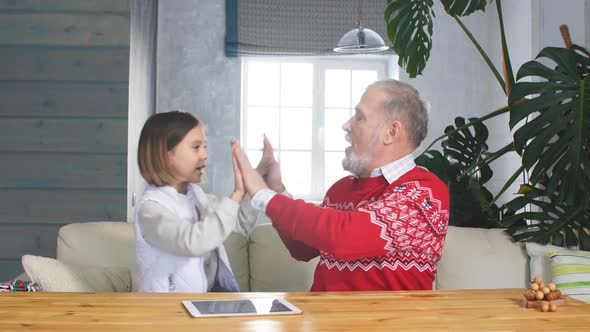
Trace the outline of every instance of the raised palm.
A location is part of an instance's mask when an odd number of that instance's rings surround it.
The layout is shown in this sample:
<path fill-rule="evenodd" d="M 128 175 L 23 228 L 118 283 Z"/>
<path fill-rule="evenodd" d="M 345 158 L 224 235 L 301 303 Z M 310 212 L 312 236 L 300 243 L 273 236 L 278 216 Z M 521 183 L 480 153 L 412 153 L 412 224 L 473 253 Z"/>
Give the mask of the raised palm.
<path fill-rule="evenodd" d="M 282 182 L 281 176 L 280 167 L 278 163 L 274 157 L 273 151 L 273 147 L 268 139 L 265 134 L 263 141 L 263 154 L 261 159 L 256 169 L 263 178 L 267 185 L 273 190 L 277 192 L 283 192 L 285 188 Z"/>

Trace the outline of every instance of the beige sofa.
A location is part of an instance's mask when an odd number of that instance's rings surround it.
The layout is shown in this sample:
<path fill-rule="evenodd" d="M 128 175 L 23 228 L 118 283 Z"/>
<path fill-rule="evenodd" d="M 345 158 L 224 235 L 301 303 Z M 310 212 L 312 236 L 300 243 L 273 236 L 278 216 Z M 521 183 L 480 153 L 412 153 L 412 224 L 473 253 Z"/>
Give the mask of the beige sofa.
<path fill-rule="evenodd" d="M 23 257 L 23 265 L 31 280 L 39 282 L 49 291 L 56 290 L 107 291 L 136 290 L 138 282 L 134 266 L 134 237 L 132 224 L 123 222 L 92 222 L 68 224 L 60 229 L 57 241 L 57 260 L 44 259 L 39 265 L 39 257 L 29 256 Z M 439 289 L 498 288 L 525 287 L 529 278 L 528 259 L 524 246 L 520 243 L 514 243 L 500 230 L 495 230 L 449 227 L 442 258 L 438 265 L 438 273 L 434 288 Z M 256 226 L 249 238 L 233 233 L 225 243 L 233 270 L 240 284 L 242 291 L 265 292 L 270 291 L 306 291 L 310 288 L 317 259 L 307 262 L 299 262 L 292 259 L 270 223 Z M 107 280 L 108 287 L 88 285 L 79 286 L 79 278 L 70 280 L 68 276 L 57 274 L 52 280 L 46 276 L 54 272 L 46 269 L 60 269 L 64 271 L 78 273 L 82 279 L 93 279 L 98 271 L 108 270 L 110 274 L 100 284 Z M 91 264 L 95 268 L 79 273 L 80 268 L 88 268 Z"/>

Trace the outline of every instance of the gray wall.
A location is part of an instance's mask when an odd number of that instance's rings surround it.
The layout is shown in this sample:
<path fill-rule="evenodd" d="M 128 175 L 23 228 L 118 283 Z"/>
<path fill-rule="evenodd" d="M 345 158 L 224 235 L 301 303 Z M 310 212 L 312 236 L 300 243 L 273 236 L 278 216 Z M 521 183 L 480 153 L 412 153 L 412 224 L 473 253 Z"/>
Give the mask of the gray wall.
<path fill-rule="evenodd" d="M 431 56 L 423 75 L 411 80 L 404 74 L 400 74 L 401 78 L 416 86 L 431 103 L 429 133 L 422 148 L 444 133 L 444 128 L 453 123 L 455 117 L 481 117 L 507 104 L 507 98 L 479 53 L 453 18 L 444 12 L 441 2 L 435 2 L 436 18 Z M 513 64 L 517 68 L 525 59 L 530 60 L 530 12 L 530 1 L 518 0 L 502 1 L 504 8 L 504 17 Z M 484 12 L 477 12 L 461 19 L 485 50 L 501 73 L 499 65 L 501 58 L 498 18 L 494 3 Z M 493 193 L 498 192 L 505 182 L 520 165 L 518 154 L 511 154 L 493 164 L 494 176 L 487 185 Z M 499 117 L 486 123 L 490 131 L 488 143 L 492 152 L 508 144 L 510 136 L 507 117 Z M 507 193 L 500 201 L 505 201 L 509 198 Z"/>
<path fill-rule="evenodd" d="M 57 229 L 64 223 L 97 220 L 123 220 L 126 212 L 125 198 L 127 162 L 127 100 L 129 45 L 129 2 L 116 0 L 49 0 L 0 1 L 0 281 L 6 280 L 21 272 L 20 258 L 25 253 L 47 256 L 55 256 Z"/>
<path fill-rule="evenodd" d="M 224 54 L 225 20 L 225 0 L 177 0 L 173 1 L 159 1 L 158 10 L 157 65 L 157 111 L 162 112 L 177 109 L 184 109 L 191 112 L 204 121 L 207 127 L 206 133 L 208 141 L 209 159 L 207 171 L 207 183 L 204 187 L 206 191 L 220 195 L 228 195 L 233 189 L 233 175 L 229 142 L 232 137 L 239 137 L 240 129 L 240 60 L 236 58 L 226 58 Z"/>
<path fill-rule="evenodd" d="M 209 181 L 208 190 L 218 194 L 228 194 L 233 186 L 228 142 L 231 137 L 239 135 L 240 117 L 240 59 L 230 59 L 223 56 L 225 0 L 176 0 L 159 2 L 157 72 L 157 107 L 159 112 L 183 107 L 190 110 L 205 121 L 209 125 L 210 154 Z M 414 84 L 432 104 L 432 109 L 429 133 L 424 146 L 443 133 L 444 129 L 456 116 L 473 117 L 482 116 L 506 104 L 506 97 L 476 50 L 453 19 L 447 15 L 439 2 L 435 2 L 437 15 L 435 22 L 435 40 L 430 61 L 424 75 L 412 80 L 400 72 L 400 78 Z M 571 22 L 571 11 L 588 12 L 588 0 L 572 0 L 556 7 L 554 0 L 544 0 L 540 3 L 530 0 L 506 0 L 502 2 L 512 63 L 515 70 L 536 55 L 537 31 L 551 30 L 556 21 Z M 496 9 L 493 3 L 485 13 L 477 13 L 463 19 L 499 68 L 501 50 Z M 489 183 L 493 192 L 497 192 L 520 163 L 520 159 L 515 153 L 497 161 L 494 165 L 496 177 Z M 504 117 L 487 123 L 490 130 L 490 149 L 495 150 L 507 144 L 511 134 L 507 125 L 508 119 Z M 587 28 L 582 21 L 576 20 L 570 23 L 570 29 L 583 33 Z M 548 6 L 546 13 L 553 19 L 540 18 L 539 7 Z M 509 200 L 517 185 L 502 197 L 501 202 Z M 547 42 L 542 35 L 542 43 Z"/>
<path fill-rule="evenodd" d="M 416 86 L 431 103 L 432 107 L 429 135 L 426 139 L 427 144 L 443 133 L 446 126 L 452 123 L 455 116 L 480 117 L 507 104 L 507 98 L 482 58 L 455 21 L 445 13 L 440 2 L 434 2 L 437 15 L 434 28 L 434 40 L 431 58 L 423 75 L 415 79 L 410 79 L 402 73 L 400 77 Z M 584 32 L 587 28 L 584 21 L 584 12 L 588 10 L 588 0 L 571 0 L 565 1 L 543 0 L 503 0 L 502 4 L 508 47 L 515 76 L 522 64 L 533 59 L 544 46 L 563 46 L 559 32 L 559 24 L 568 23 L 575 43 L 583 44 L 585 39 Z M 502 74 L 501 49 L 498 19 L 495 3 L 492 3 L 484 13 L 478 12 L 462 19 Z M 499 159 L 492 164 L 494 176 L 487 185 L 493 193 L 497 193 L 520 165 L 520 157 L 514 152 Z M 512 135 L 508 126 L 508 113 L 485 122 L 491 133 L 488 142 L 491 151 L 495 151 L 509 143 Z M 499 198 L 499 203 L 503 203 L 513 198 L 518 189 L 517 182 Z"/>
<path fill-rule="evenodd" d="M 208 190 L 220 194 L 227 194 L 233 188 L 228 142 L 231 137 L 239 135 L 240 117 L 240 60 L 223 56 L 225 1 L 180 0 L 172 2 L 164 1 L 159 2 L 157 72 L 157 108 L 159 112 L 180 108 L 188 109 L 204 120 L 208 125 L 209 145 L 211 153 Z M 411 80 L 401 72 L 400 78 L 417 86 L 432 104 L 431 122 L 427 142 L 442 134 L 445 126 L 452 122 L 455 116 L 481 116 L 506 103 L 500 90 L 479 55 L 453 20 L 443 13 L 442 6 L 437 3 L 437 12 L 435 40 L 431 59 L 423 76 Z M 490 9 L 485 13 L 477 14 L 464 20 L 486 47 L 491 48 L 490 53 L 495 55 L 499 50 L 497 43 L 497 20 L 495 11 Z M 516 42 L 523 39 L 530 40 L 530 2 L 525 2 L 524 17 L 507 17 L 515 20 L 506 23 L 511 27 L 517 22 L 528 22 L 527 30 L 514 27 L 512 32 L 517 38 Z M 492 143 L 493 148 L 497 148 L 508 133 L 504 121 L 500 121 L 501 131 L 492 131 L 499 138 Z M 530 58 L 530 42 L 528 46 L 517 50 L 517 62 L 522 58 Z M 504 7 L 510 7 L 511 13 L 523 6 L 518 0 L 512 0 Z M 503 179 L 499 177 L 496 181 L 500 187 Z M 514 158 L 506 162 L 519 163 Z"/>

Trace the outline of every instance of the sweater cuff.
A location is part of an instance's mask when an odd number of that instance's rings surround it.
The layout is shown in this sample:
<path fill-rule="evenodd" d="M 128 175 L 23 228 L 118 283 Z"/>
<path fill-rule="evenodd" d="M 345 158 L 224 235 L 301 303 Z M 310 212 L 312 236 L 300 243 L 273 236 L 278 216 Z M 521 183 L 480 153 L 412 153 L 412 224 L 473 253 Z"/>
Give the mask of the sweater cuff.
<path fill-rule="evenodd" d="M 266 189 L 262 189 L 255 193 L 251 200 L 251 204 L 255 209 L 265 211 L 267 206 L 270 201 L 277 193 L 271 189 L 265 188 Z"/>
<path fill-rule="evenodd" d="M 281 221 L 278 217 L 285 209 L 288 205 L 288 201 L 293 202 L 293 199 L 285 195 L 274 195 L 271 199 L 267 204 L 265 211 L 266 215 L 270 218 L 272 222 L 274 227 L 279 226 Z"/>

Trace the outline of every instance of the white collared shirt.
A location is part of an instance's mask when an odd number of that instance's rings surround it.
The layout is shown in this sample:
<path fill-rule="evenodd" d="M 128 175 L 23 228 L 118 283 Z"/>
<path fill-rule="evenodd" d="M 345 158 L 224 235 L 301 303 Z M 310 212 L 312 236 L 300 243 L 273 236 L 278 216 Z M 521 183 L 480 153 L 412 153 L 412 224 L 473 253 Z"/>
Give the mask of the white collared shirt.
<path fill-rule="evenodd" d="M 390 185 L 391 184 L 416 166 L 412 153 L 402 157 L 402 158 L 375 169 L 370 173 L 370 177 L 384 176 Z M 266 188 L 258 191 L 252 198 L 251 205 L 258 210 L 265 211 L 270 200 L 278 193 L 270 189 Z"/>
<path fill-rule="evenodd" d="M 387 180 L 390 185 L 392 183 L 398 179 L 404 174 L 416 166 L 413 156 L 411 153 L 402 158 L 380 167 L 375 169 L 371 172 L 370 177 L 377 177 L 383 175 Z"/>

